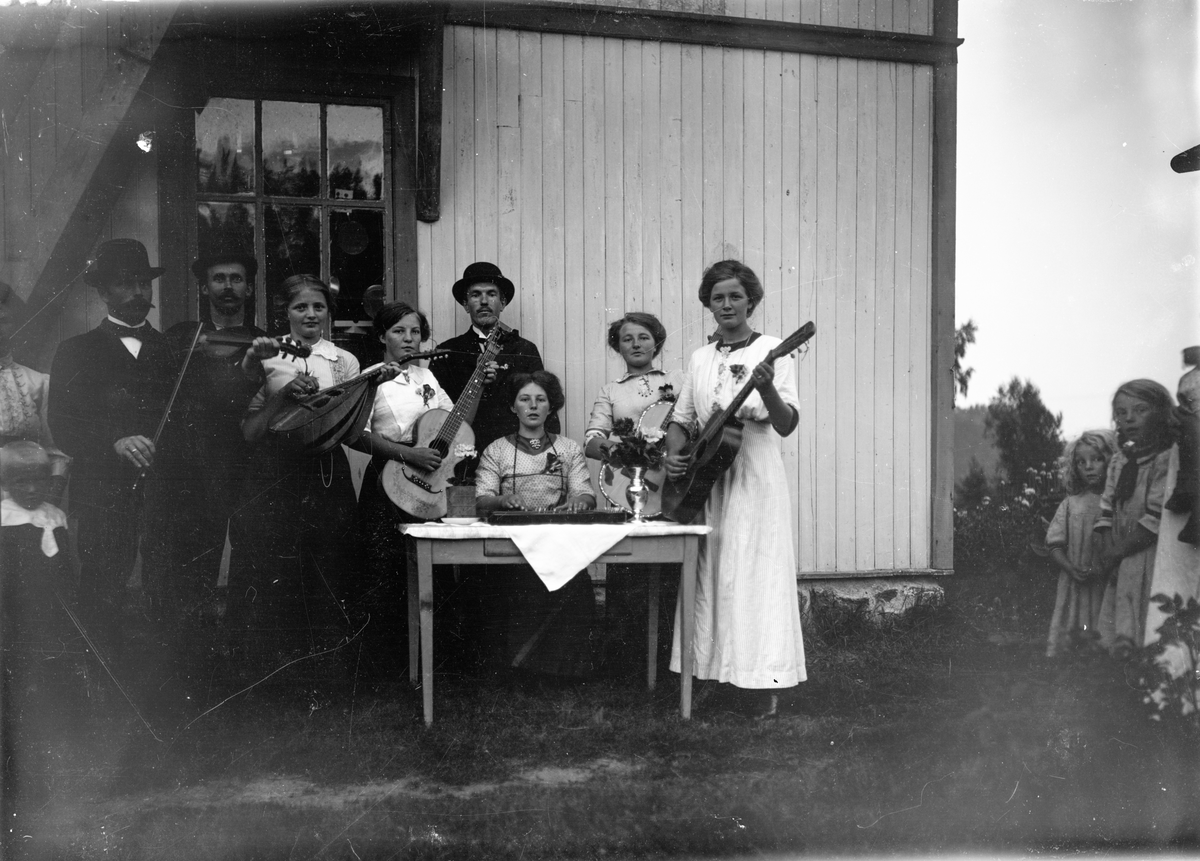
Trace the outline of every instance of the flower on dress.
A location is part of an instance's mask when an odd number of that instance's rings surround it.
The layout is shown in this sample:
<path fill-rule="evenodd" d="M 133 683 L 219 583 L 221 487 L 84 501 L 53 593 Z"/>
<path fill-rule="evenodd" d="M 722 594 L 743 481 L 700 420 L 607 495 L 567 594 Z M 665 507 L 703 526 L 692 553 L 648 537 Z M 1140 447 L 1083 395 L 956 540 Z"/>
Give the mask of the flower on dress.
<path fill-rule="evenodd" d="M 747 370 L 745 365 L 741 364 L 730 364 L 729 369 L 736 384 L 741 384 L 747 375 Z"/>
<path fill-rule="evenodd" d="M 562 469 L 562 463 L 556 452 L 551 451 L 547 453 L 545 466 L 542 471 L 543 474 L 550 474 L 561 473 Z"/>
<path fill-rule="evenodd" d="M 672 384 L 667 383 L 659 387 L 660 400 L 667 402 L 674 402 L 677 400 L 677 396 L 674 391 L 674 388 Z"/>
<path fill-rule="evenodd" d="M 436 392 L 430 385 L 426 384 L 420 389 L 424 407 L 428 407 L 430 402 L 436 397 Z"/>

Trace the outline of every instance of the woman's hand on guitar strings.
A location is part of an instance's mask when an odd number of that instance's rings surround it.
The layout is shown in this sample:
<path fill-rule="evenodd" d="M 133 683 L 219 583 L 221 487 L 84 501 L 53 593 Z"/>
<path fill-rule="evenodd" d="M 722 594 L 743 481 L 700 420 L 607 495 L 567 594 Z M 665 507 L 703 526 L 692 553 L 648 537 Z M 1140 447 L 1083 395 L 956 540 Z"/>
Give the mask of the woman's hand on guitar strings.
<path fill-rule="evenodd" d="M 431 472 L 437 469 L 442 463 L 442 456 L 435 448 L 413 446 L 406 449 L 404 458 L 404 462 L 425 472 Z"/>
<path fill-rule="evenodd" d="M 379 369 L 379 382 L 382 383 L 392 381 L 401 374 L 403 369 L 397 362 L 387 362 Z"/>
<path fill-rule="evenodd" d="M 687 471 L 689 458 L 680 454 L 667 454 L 664 459 L 664 466 L 667 476 L 673 480 L 677 480 L 683 476 Z"/>

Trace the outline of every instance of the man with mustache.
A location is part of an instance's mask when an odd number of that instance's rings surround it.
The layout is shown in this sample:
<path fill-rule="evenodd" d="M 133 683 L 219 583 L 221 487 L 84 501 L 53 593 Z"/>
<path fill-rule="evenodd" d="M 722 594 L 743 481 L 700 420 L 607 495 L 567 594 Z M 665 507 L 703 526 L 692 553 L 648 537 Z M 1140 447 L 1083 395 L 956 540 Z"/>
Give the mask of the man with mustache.
<path fill-rule="evenodd" d="M 229 518 L 238 504 L 251 450 L 239 426 L 250 401 L 263 383 L 260 359 L 243 348 L 207 345 L 202 340 L 190 358 L 162 437 L 163 454 L 156 469 L 158 480 L 147 512 L 152 540 L 143 550 L 148 590 L 168 617 L 186 622 L 195 621 L 208 610 L 212 610 Z M 238 335 L 247 344 L 266 333 L 250 323 L 258 263 L 253 254 L 229 242 L 202 254 L 192 265 L 200 296 L 208 306 L 207 320 L 180 322 L 165 332 L 182 362 L 200 326 L 203 338 L 215 332 Z"/>
<path fill-rule="evenodd" d="M 484 343 L 515 294 L 515 287 L 493 263 L 475 262 L 466 267 L 463 276 L 452 288 L 454 298 L 469 314 L 472 326 L 467 332 L 439 344 L 439 349 L 451 351 L 449 356 L 436 362 L 431 369 L 451 399 L 457 402 L 475 370 Z M 506 384 L 510 375 L 543 370 L 539 348 L 513 330 L 502 336 L 500 353 L 489 369 L 478 408 L 470 423 L 475 435 L 475 448 L 480 453 L 495 439 L 517 431 L 519 423 L 507 400 Z M 560 431 L 557 413 L 552 413 L 546 421 L 546 429 L 555 434 Z"/>
<path fill-rule="evenodd" d="M 153 439 L 179 367 L 166 337 L 145 321 L 151 305 L 152 281 L 166 270 L 150 266 L 145 246 L 133 239 L 114 239 L 102 243 L 83 276 L 107 307 L 108 315 L 95 329 L 60 343 L 52 364 L 47 418 L 55 441 L 73 460 L 69 486 L 71 512 L 78 516 L 77 545 L 80 560 L 79 605 L 91 629 L 112 652 L 122 647 L 122 616 L 128 583 L 144 524 L 140 475 L 153 467 L 160 452 Z"/>

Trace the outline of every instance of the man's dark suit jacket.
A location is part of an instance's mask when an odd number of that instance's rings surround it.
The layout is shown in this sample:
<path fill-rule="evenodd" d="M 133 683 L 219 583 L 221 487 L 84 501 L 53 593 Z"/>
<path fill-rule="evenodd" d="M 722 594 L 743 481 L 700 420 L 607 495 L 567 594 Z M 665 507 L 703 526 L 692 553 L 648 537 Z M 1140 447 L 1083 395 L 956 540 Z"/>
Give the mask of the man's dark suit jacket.
<path fill-rule="evenodd" d="M 542 360 L 537 347 L 531 342 L 520 337 L 515 329 L 505 334 L 497 361 L 499 367 L 496 380 L 485 386 L 475 418 L 471 423 L 475 436 L 475 447 L 480 454 L 493 440 L 517 431 L 519 423 L 512 410 L 507 391 L 507 378 L 516 373 L 543 370 Z M 430 369 L 451 399 L 457 402 L 475 369 L 481 353 L 479 337 L 473 328 L 463 334 L 439 344 L 437 348 L 451 351 L 450 355 L 431 364 Z M 552 413 L 545 424 L 548 431 L 558 433 L 560 429 L 557 413 Z"/>
<path fill-rule="evenodd" d="M 164 335 L 152 329 L 146 332 L 136 360 L 117 336 L 100 327 L 60 343 L 51 368 L 48 403 L 49 423 L 55 441 L 73 460 L 71 470 L 72 502 L 88 502 L 97 482 L 133 485 L 138 472 L 114 452 L 113 445 L 120 438 L 138 434 L 153 438 L 177 374 L 177 362 Z"/>

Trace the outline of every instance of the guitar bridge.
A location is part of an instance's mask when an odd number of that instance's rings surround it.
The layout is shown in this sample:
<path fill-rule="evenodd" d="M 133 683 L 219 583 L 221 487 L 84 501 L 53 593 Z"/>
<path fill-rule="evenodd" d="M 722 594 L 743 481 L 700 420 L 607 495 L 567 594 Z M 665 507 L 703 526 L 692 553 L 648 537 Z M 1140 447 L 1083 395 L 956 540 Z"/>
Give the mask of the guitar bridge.
<path fill-rule="evenodd" d="M 403 473 L 406 479 L 424 490 L 432 493 L 432 488 L 430 484 L 412 474 L 408 473 L 405 469 Z"/>

